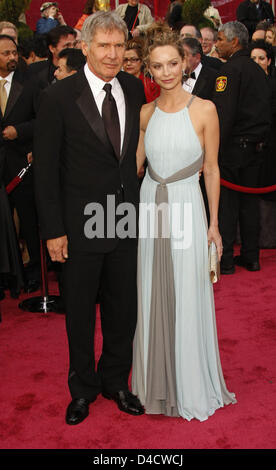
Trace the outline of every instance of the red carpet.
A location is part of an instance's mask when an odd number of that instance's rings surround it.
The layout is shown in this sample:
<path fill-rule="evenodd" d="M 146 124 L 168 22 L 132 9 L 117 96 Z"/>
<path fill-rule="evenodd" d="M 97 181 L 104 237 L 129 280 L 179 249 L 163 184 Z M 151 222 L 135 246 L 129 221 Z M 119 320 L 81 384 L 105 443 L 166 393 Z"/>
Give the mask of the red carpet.
<path fill-rule="evenodd" d="M 272 449 L 276 447 L 276 425 L 275 421 L 276 403 L 276 316 L 275 312 L 276 298 L 276 250 L 263 250 L 261 254 L 262 271 L 253 274 L 239 267 L 235 275 L 223 276 L 219 284 L 215 286 L 217 321 L 221 358 L 228 389 L 236 393 L 238 403 L 219 410 L 205 422 L 185 421 L 180 418 L 168 418 L 161 416 L 149 416 L 133 417 L 120 412 L 114 403 L 99 396 L 96 402 L 90 406 L 90 416 L 78 426 L 72 427 L 65 424 L 65 411 L 70 399 L 67 387 L 67 374 L 68 358 L 64 316 L 56 314 L 35 314 L 22 311 L 18 307 L 19 301 L 6 298 L 2 303 L 2 322 L 0 326 L 0 373 L 1 381 L 0 400 L 1 406 L 0 429 L 0 449 Z M 98 328 L 96 336 L 98 354 L 101 346 L 100 322 L 98 317 Z M 50 294 L 56 294 L 56 282 L 50 282 Z"/>

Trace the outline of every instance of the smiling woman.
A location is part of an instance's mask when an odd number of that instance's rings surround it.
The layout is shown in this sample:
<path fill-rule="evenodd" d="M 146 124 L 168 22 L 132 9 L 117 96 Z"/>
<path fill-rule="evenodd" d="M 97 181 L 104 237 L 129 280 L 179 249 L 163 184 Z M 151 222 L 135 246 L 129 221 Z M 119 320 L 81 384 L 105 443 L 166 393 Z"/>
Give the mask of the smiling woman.
<path fill-rule="evenodd" d="M 222 255 L 222 243 L 218 227 L 218 208 L 220 181 L 218 164 L 219 124 L 215 106 L 212 102 L 198 98 L 185 91 L 182 86 L 182 78 L 185 67 L 185 55 L 179 36 L 171 31 L 166 31 L 149 38 L 145 60 L 147 68 L 161 89 L 160 96 L 155 102 L 144 105 L 141 110 L 140 121 L 140 136 L 137 153 L 138 171 L 147 156 L 148 166 L 141 188 L 140 199 L 138 278 L 138 320 L 135 338 L 132 383 L 133 392 L 138 395 L 148 414 L 164 414 L 170 416 L 180 416 L 188 420 L 195 418 L 201 421 L 205 420 L 219 408 L 226 404 L 235 402 L 235 396 L 226 389 L 220 363 L 217 341 L 212 287 L 208 269 L 208 242 L 216 245 L 218 257 Z M 199 170 L 203 165 L 210 212 L 210 225 L 207 229 L 199 182 Z M 153 235 L 147 229 L 148 215 L 142 209 L 154 205 L 155 210 L 156 230 Z"/>

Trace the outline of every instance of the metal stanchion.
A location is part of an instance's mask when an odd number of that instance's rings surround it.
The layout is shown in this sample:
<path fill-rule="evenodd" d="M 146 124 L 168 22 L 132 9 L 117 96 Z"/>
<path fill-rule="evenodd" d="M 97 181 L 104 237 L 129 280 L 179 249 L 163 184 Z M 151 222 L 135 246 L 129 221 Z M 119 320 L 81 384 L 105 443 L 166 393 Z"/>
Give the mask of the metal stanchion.
<path fill-rule="evenodd" d="M 64 307 L 62 304 L 60 296 L 50 295 L 48 293 L 48 277 L 46 257 L 46 250 L 45 241 L 40 240 L 41 267 L 41 296 L 26 299 L 19 304 L 19 308 L 25 311 L 28 311 L 34 313 L 47 313 L 52 312 L 61 314 L 64 313 Z"/>

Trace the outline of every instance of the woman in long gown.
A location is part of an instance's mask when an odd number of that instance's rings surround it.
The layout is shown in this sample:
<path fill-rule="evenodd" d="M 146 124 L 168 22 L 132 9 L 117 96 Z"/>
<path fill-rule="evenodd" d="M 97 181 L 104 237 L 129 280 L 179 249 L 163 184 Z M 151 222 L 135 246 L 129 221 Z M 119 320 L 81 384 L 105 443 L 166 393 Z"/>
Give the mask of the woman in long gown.
<path fill-rule="evenodd" d="M 219 258 L 222 253 L 222 243 L 218 228 L 218 208 L 220 185 L 220 178 L 217 160 L 219 140 L 219 125 L 215 106 L 209 101 L 194 97 L 182 88 L 182 79 L 185 63 L 183 48 L 175 34 L 171 32 L 157 35 L 148 42 L 146 61 L 150 72 L 162 91 L 156 102 L 143 105 L 141 112 L 141 129 L 137 157 L 138 172 L 147 156 L 148 168 L 141 188 L 140 201 L 138 280 L 138 319 L 134 345 L 134 356 L 132 378 L 132 390 L 140 399 L 147 413 L 182 417 L 188 420 L 195 418 L 203 422 L 218 409 L 226 404 L 235 403 L 235 395 L 227 390 L 222 373 L 218 348 L 212 285 L 208 270 L 208 244 L 215 242 Z M 210 213 L 210 225 L 207 229 L 205 211 L 199 184 L 199 170 L 203 166 Z M 162 230 L 156 237 L 158 208 L 169 207 L 167 218 L 169 229 L 166 233 L 166 210 L 162 211 Z"/>

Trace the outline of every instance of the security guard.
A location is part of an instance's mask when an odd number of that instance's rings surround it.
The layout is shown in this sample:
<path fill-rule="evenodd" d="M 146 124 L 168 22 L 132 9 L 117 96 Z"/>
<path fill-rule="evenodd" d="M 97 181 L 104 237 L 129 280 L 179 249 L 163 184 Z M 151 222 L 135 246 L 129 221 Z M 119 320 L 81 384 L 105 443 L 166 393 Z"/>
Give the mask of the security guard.
<path fill-rule="evenodd" d="M 220 146 L 219 161 L 221 178 L 241 186 L 257 187 L 260 167 L 265 141 L 270 128 L 270 120 L 269 91 L 264 72 L 249 56 L 247 51 L 248 37 L 248 31 L 242 23 L 235 21 L 224 24 L 219 29 L 216 45 L 219 57 L 227 60 L 220 70 L 220 74 L 216 81 L 216 87 L 214 95 L 214 101 L 217 107 L 220 124 Z M 223 274 L 231 274 L 235 272 L 235 264 L 242 266 L 251 271 L 256 271 L 260 269 L 259 258 L 259 220 L 258 195 L 239 192 L 221 186 L 221 192 L 219 214 L 219 224 L 224 250 L 221 262 L 221 270 Z M 233 249 L 236 238 L 238 222 L 240 227 L 241 245 L 240 256 L 233 257 Z"/>

